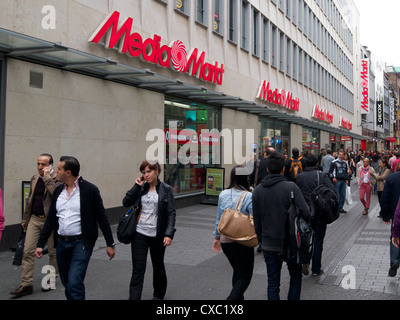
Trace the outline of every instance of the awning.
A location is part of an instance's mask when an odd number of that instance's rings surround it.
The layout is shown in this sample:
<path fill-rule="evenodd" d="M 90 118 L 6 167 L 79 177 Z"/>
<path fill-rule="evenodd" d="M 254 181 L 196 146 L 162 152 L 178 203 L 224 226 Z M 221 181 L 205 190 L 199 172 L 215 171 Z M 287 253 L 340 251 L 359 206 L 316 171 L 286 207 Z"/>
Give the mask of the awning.
<path fill-rule="evenodd" d="M 57 43 L 53 43 L 11 31 L 0 27 L 0 53 L 8 57 L 94 77 L 123 84 L 154 91 L 180 98 L 194 100 L 200 103 L 204 103 L 259 115 L 260 117 L 264 116 L 341 135 L 347 135 L 357 139 L 364 139 L 361 136 L 339 128 L 334 128 L 329 125 L 297 116 L 264 104 L 258 104 L 252 101 L 248 101 L 238 97 L 211 90 L 203 86 L 187 84 L 180 80 L 166 77 L 147 69 L 142 69 L 123 64 L 108 58 L 100 57 L 70 48 Z"/>

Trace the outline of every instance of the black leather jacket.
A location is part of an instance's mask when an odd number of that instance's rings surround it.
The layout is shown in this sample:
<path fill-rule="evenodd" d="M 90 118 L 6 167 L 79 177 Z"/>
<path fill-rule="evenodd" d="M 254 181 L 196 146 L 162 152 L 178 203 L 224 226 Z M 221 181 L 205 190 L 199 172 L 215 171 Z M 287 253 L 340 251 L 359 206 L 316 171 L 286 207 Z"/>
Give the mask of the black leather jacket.
<path fill-rule="evenodd" d="M 158 208 L 157 231 L 157 237 L 168 237 L 172 239 L 176 231 L 175 226 L 176 212 L 175 207 L 175 203 L 172 191 L 172 189 L 169 185 L 162 182 L 158 180 L 156 187 L 156 191 L 158 194 Z M 135 184 L 126 194 L 122 202 L 125 207 L 129 207 L 134 205 L 136 200 L 144 195 L 148 193 L 150 186 L 148 183 L 144 183 L 142 187 L 135 183 Z"/>

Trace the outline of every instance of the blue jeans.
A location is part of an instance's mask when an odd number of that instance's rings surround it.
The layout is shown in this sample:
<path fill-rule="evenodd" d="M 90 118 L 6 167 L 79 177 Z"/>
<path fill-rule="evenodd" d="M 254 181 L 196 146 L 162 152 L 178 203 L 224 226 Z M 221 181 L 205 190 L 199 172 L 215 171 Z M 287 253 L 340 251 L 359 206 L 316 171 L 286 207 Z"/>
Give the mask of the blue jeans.
<path fill-rule="evenodd" d="M 336 190 L 336 192 L 339 202 L 338 209 L 339 211 L 343 210 L 344 202 L 345 204 L 346 190 L 347 180 L 337 180 L 337 182 L 335 186 Z"/>
<path fill-rule="evenodd" d="M 68 242 L 59 239 L 58 242 L 56 252 L 58 268 L 61 281 L 65 288 L 65 294 L 68 300 L 85 300 L 85 291 L 84 280 L 89 261 L 92 254 L 93 248 L 84 248 L 83 241 L 79 240 Z"/>
<path fill-rule="evenodd" d="M 281 271 L 283 262 L 278 251 L 273 251 L 263 250 L 263 253 L 266 264 L 267 270 L 268 286 L 267 290 L 268 300 L 280 300 L 279 291 L 280 293 L 280 285 Z M 301 289 L 302 275 L 302 268 L 301 264 L 287 264 L 290 276 L 290 283 L 288 295 L 288 300 L 300 300 Z"/>

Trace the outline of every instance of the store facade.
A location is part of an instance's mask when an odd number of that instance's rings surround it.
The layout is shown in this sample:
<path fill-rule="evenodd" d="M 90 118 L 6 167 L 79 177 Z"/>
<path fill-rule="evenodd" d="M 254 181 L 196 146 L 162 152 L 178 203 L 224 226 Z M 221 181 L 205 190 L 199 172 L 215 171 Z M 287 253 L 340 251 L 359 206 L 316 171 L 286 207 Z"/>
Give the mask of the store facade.
<path fill-rule="evenodd" d="M 126 2 L 77 0 L 59 2 L 50 9 L 46 1 L 26 1 L 0 4 L 0 100 L 1 112 L 0 155 L 4 160 L 0 170 L 0 185 L 4 190 L 4 203 L 7 214 L 5 238 L 0 245 L 2 249 L 15 241 L 21 218 L 23 203 L 21 184 L 36 172 L 36 161 L 39 153 L 51 153 L 56 161 L 63 155 L 74 155 L 81 161 L 83 177 L 99 186 L 110 219 L 115 223 L 120 215 L 122 198 L 139 174 L 139 165 L 149 154 L 163 163 L 162 180 L 172 185 L 178 205 L 199 203 L 203 197 L 206 184 L 205 172 L 208 167 L 225 169 L 225 187 L 229 181 L 230 168 L 238 164 L 244 164 L 254 151 L 259 156 L 268 145 L 290 156 L 292 147 L 319 153 L 320 149 L 331 145 L 330 135 L 351 137 L 345 144 L 353 145 L 360 137 L 358 118 L 355 70 L 358 39 L 351 27 L 345 33 L 333 17 L 343 17 L 343 10 L 338 1 L 245 1 L 171 1 L 155 0 Z M 154 147 L 161 141 L 164 145 L 163 149 Z"/>

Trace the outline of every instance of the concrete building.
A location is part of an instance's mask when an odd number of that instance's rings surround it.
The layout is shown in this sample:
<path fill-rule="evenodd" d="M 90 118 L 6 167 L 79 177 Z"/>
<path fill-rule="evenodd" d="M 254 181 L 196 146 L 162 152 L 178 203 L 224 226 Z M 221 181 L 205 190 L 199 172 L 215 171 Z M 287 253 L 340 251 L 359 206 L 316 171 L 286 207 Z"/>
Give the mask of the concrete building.
<path fill-rule="evenodd" d="M 74 155 L 81 161 L 83 177 L 98 185 L 111 220 L 116 222 L 120 214 L 122 198 L 138 176 L 140 163 L 150 154 L 164 162 L 162 179 L 173 186 L 178 205 L 200 202 L 208 186 L 211 190 L 215 182 L 221 186 L 221 178 L 207 174 L 206 168 L 225 168 L 225 186 L 232 166 L 249 160 L 251 152 L 261 155 L 265 147 L 273 146 L 277 151 L 291 153 L 292 147 L 319 152 L 320 148 L 361 148 L 361 102 L 359 14 L 352 0 L 197 0 L 139 0 L 125 1 L 103 0 L 55 0 L 50 4 L 44 0 L 0 0 L 0 187 L 4 189 L 6 227 L 0 248 L 6 249 L 17 239 L 24 201 L 23 186 L 36 171 L 36 158 L 43 152 L 51 153 L 56 161 L 62 155 Z"/>

